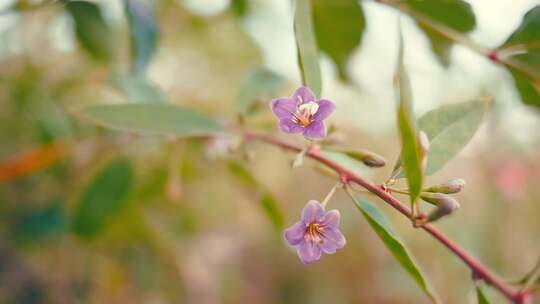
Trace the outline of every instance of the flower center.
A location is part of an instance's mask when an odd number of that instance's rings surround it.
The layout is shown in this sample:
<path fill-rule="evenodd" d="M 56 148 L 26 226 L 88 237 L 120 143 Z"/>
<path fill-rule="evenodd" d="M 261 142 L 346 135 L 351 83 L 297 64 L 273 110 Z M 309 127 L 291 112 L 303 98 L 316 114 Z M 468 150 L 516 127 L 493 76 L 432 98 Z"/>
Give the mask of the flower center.
<path fill-rule="evenodd" d="M 323 236 L 322 232 L 323 228 L 320 224 L 314 223 L 312 223 L 307 226 L 306 235 L 307 237 L 317 243 L 320 243 L 322 240 Z"/>
<path fill-rule="evenodd" d="M 299 104 L 297 107 L 296 111 L 293 115 L 293 122 L 294 122 L 299 125 L 304 127 L 310 125 L 313 121 L 314 120 L 313 116 L 318 112 L 319 106 L 318 104 L 312 101 L 307 103 Z"/>

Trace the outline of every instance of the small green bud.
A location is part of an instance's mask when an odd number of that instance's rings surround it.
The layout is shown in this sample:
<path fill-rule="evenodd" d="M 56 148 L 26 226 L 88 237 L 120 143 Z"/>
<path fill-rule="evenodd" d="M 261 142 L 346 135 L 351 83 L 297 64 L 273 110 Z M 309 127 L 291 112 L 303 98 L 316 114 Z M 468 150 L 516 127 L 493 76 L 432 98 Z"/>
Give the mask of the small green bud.
<path fill-rule="evenodd" d="M 447 200 L 450 199 L 454 199 L 449 196 L 449 195 L 442 193 L 422 192 L 420 194 L 420 198 L 425 201 L 433 205 L 438 206 L 443 203 Z"/>
<path fill-rule="evenodd" d="M 437 220 L 445 216 L 452 214 L 455 210 L 459 209 L 460 205 L 458 201 L 450 196 L 440 193 L 432 193 L 438 197 L 437 202 L 437 207 L 434 211 L 429 214 L 427 218 L 427 222 L 432 222 Z"/>
<path fill-rule="evenodd" d="M 375 153 L 368 150 L 362 149 L 353 150 L 339 149 L 335 149 L 333 150 L 345 154 L 348 156 L 361 162 L 367 166 L 372 167 L 383 167 L 386 163 L 385 159 L 381 156 Z"/>
<path fill-rule="evenodd" d="M 438 193 L 452 194 L 460 192 L 464 187 L 466 183 L 465 180 L 459 178 L 455 178 L 448 181 L 442 184 L 437 185 L 429 187 L 422 191 Z"/>

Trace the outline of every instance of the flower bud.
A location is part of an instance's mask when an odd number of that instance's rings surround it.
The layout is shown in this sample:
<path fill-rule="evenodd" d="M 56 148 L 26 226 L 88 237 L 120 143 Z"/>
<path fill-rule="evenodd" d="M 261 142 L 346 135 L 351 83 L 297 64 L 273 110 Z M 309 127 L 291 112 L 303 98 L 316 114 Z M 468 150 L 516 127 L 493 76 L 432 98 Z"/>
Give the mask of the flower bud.
<path fill-rule="evenodd" d="M 455 178 L 448 181 L 442 184 L 437 185 L 429 187 L 422 191 L 429 192 L 451 194 L 452 194 L 460 192 L 464 187 L 466 183 L 465 180 L 459 178 Z"/>
<path fill-rule="evenodd" d="M 383 167 L 386 163 L 385 159 L 381 156 L 373 152 L 363 149 L 353 150 L 335 149 L 335 151 L 346 154 L 348 156 L 361 162 L 367 166 L 372 167 Z"/>
<path fill-rule="evenodd" d="M 422 192 L 420 194 L 420 198 L 425 201 L 433 205 L 438 206 L 443 203 L 447 200 L 449 199 L 453 199 L 453 198 L 446 194 L 442 193 Z"/>
<path fill-rule="evenodd" d="M 447 195 L 439 193 L 433 193 L 439 196 L 438 202 L 437 209 L 436 209 L 428 215 L 427 222 L 432 222 L 437 220 L 445 216 L 449 215 L 459 208 L 460 206 L 459 202 L 455 199 Z"/>

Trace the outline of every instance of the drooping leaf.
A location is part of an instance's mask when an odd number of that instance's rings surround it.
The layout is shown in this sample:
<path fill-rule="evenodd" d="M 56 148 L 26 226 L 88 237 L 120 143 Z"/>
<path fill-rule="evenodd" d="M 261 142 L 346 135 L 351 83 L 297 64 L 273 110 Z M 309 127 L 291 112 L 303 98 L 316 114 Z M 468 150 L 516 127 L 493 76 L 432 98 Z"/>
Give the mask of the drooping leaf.
<path fill-rule="evenodd" d="M 408 182 L 411 204 L 415 203 L 421 191 L 423 182 L 422 157 L 420 149 L 416 125 L 412 106 L 412 93 L 409 81 L 403 62 L 403 43 L 400 31 L 400 39 L 398 59 L 398 65 L 395 76 L 395 88 L 398 107 L 397 124 L 402 145 L 402 156 L 401 158 Z"/>
<path fill-rule="evenodd" d="M 76 208 L 72 227 L 74 232 L 83 237 L 90 238 L 95 236 L 106 228 L 106 226 L 126 208 L 129 196 L 133 186 L 133 170 L 132 165 L 128 160 L 122 159 L 115 159 L 107 164 L 95 177 L 83 193 Z"/>
<path fill-rule="evenodd" d="M 268 98 L 275 95 L 279 89 L 280 89 L 286 84 L 286 80 L 282 77 L 264 67 L 257 67 L 249 72 L 242 86 L 238 99 L 238 110 L 242 113 L 250 113 L 255 109 L 257 104 L 261 99 L 267 102 Z"/>
<path fill-rule="evenodd" d="M 514 81 L 517 89 L 521 97 L 522 101 L 526 104 L 540 109 L 540 14 L 540 5 L 537 5 L 525 14 L 520 25 L 499 49 L 499 52 L 508 52 L 513 55 L 509 59 L 514 61 L 521 66 L 518 67 L 507 64 Z"/>
<path fill-rule="evenodd" d="M 95 59 L 99 61 L 107 62 L 111 61 L 113 54 L 113 42 L 112 31 L 106 23 L 103 17 L 100 9 L 98 5 L 94 3 L 86 1 L 68 1 L 65 6 L 67 11 L 72 17 L 74 21 L 76 36 L 81 46 Z"/>
<path fill-rule="evenodd" d="M 336 65 L 341 79 L 347 80 L 346 68 L 346 64 L 352 52 L 359 46 L 365 26 L 365 17 L 359 1 L 353 0 L 318 0 L 312 1 L 313 9 L 314 26 L 318 47 L 324 52 L 330 56 Z"/>
<path fill-rule="evenodd" d="M 228 165 L 230 172 L 241 182 L 252 191 L 256 192 L 261 198 L 261 205 L 262 209 L 270 221 L 277 230 L 281 230 L 284 226 L 284 216 L 279 204 L 273 195 L 267 190 L 265 186 L 258 182 L 256 178 L 251 174 L 247 168 L 238 162 L 230 161 Z"/>
<path fill-rule="evenodd" d="M 124 5 L 125 11 L 128 21 L 131 41 L 132 61 L 132 70 L 138 74 L 144 73 L 155 51 L 158 37 L 158 28 L 154 13 L 151 7 L 141 0 L 124 0 Z"/>
<path fill-rule="evenodd" d="M 354 200 L 357 206 L 376 233 L 400 264 L 409 274 L 426 294 L 432 302 L 437 303 L 438 299 L 433 290 L 430 283 L 417 265 L 414 259 L 405 246 L 397 232 L 384 215 L 374 204 L 360 197 L 355 197 Z"/>
<path fill-rule="evenodd" d="M 466 2 L 462 0 L 424 0 L 420 1 L 416 0 L 407 0 L 403 1 L 412 12 L 411 16 L 420 15 L 429 19 L 452 30 L 462 33 L 467 33 L 474 29 L 476 22 L 474 13 L 471 6 Z M 430 41 L 431 46 L 441 63 L 444 65 L 449 65 L 449 59 L 450 49 L 452 45 L 451 41 L 443 35 L 439 33 L 430 26 L 420 20 L 418 23 L 420 27 L 425 33 Z"/>
<path fill-rule="evenodd" d="M 424 114 L 419 120 L 419 128 L 426 133 L 430 141 L 430 151 L 425 174 L 429 175 L 434 173 L 440 169 L 450 160 L 458 154 L 461 150 L 472 138 L 478 129 L 482 121 L 486 108 L 486 102 L 481 100 L 474 100 L 457 104 L 445 105 Z"/>
<path fill-rule="evenodd" d="M 317 45 L 315 38 L 312 16 L 312 0 L 296 0 L 295 3 L 294 28 L 298 53 L 298 60 L 303 83 L 311 88 L 311 89 L 317 97 L 321 96 L 322 85 L 321 74 L 319 63 L 319 57 Z"/>
<path fill-rule="evenodd" d="M 144 103 L 163 102 L 166 100 L 164 93 L 155 85 L 143 76 L 133 75 L 114 74 L 110 79 L 110 83 L 127 97 L 130 102 Z"/>
<path fill-rule="evenodd" d="M 82 110 L 82 115 L 86 117 L 93 122 L 99 125 L 119 130 L 155 134 L 166 134 L 175 135 L 179 137 L 187 137 L 207 135 L 222 132 L 223 127 L 213 120 L 199 113 L 187 108 L 170 104 L 160 103 L 154 103 L 152 104 L 129 104 L 107 105 L 99 105 L 87 107 Z"/>

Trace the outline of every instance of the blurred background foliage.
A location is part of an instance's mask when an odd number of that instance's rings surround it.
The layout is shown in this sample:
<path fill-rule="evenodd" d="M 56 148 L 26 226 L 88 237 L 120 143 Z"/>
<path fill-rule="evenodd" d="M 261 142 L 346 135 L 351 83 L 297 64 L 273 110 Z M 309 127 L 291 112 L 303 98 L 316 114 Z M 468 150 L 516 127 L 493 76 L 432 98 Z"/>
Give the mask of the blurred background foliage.
<path fill-rule="evenodd" d="M 396 262 L 345 195 L 338 193 L 329 206 L 341 209 L 343 230 L 349 242 L 344 249 L 306 268 L 282 240 L 282 228 L 296 220 L 308 199 L 322 199 L 335 182 L 313 170 L 311 162 L 290 172 L 291 156 L 267 146 L 242 142 L 233 135 L 187 138 L 112 131 L 93 125 L 79 110 L 86 106 L 98 104 L 147 103 L 173 103 L 206 113 L 226 125 L 235 121 L 239 112 L 247 127 L 276 132 L 275 122 L 267 108 L 270 98 L 288 95 L 300 83 L 293 27 L 293 10 L 290 1 L 240 0 L 188 0 L 35 1 L 0 1 L 0 303 L 423 303 L 429 301 Z M 534 266 L 540 251 L 540 189 L 540 154 L 537 80 L 497 65 L 461 45 L 450 46 L 448 39 L 404 16 L 405 64 L 409 70 L 417 115 L 443 104 L 459 102 L 487 94 L 493 98 L 490 112 L 468 146 L 444 168 L 428 178 L 425 184 L 435 184 L 457 176 L 467 180 L 466 190 L 458 195 L 463 208 L 438 226 L 508 280 L 519 278 Z M 322 96 L 335 101 L 339 107 L 331 120 L 337 130 L 332 136 L 350 148 L 366 147 L 393 161 L 399 156 L 400 146 L 396 129 L 392 82 L 396 51 L 396 10 L 373 1 L 313 1 L 314 26 L 321 54 Z M 414 1 L 403 1 L 414 9 L 490 48 L 516 45 L 515 40 L 533 42 L 529 57 L 518 55 L 534 72 L 539 70 L 534 30 L 510 36 L 536 1 L 444 1 L 427 8 Z M 475 303 L 470 271 L 438 243 L 410 227 L 410 223 L 380 203 L 429 277 L 444 303 Z M 361 168 L 363 175 L 381 183 L 391 174 L 391 165 L 379 170 Z M 504 301 L 498 293 L 486 287 L 486 296 L 496 304 Z M 538 24 L 539 17 L 529 15 L 531 24 Z"/>

